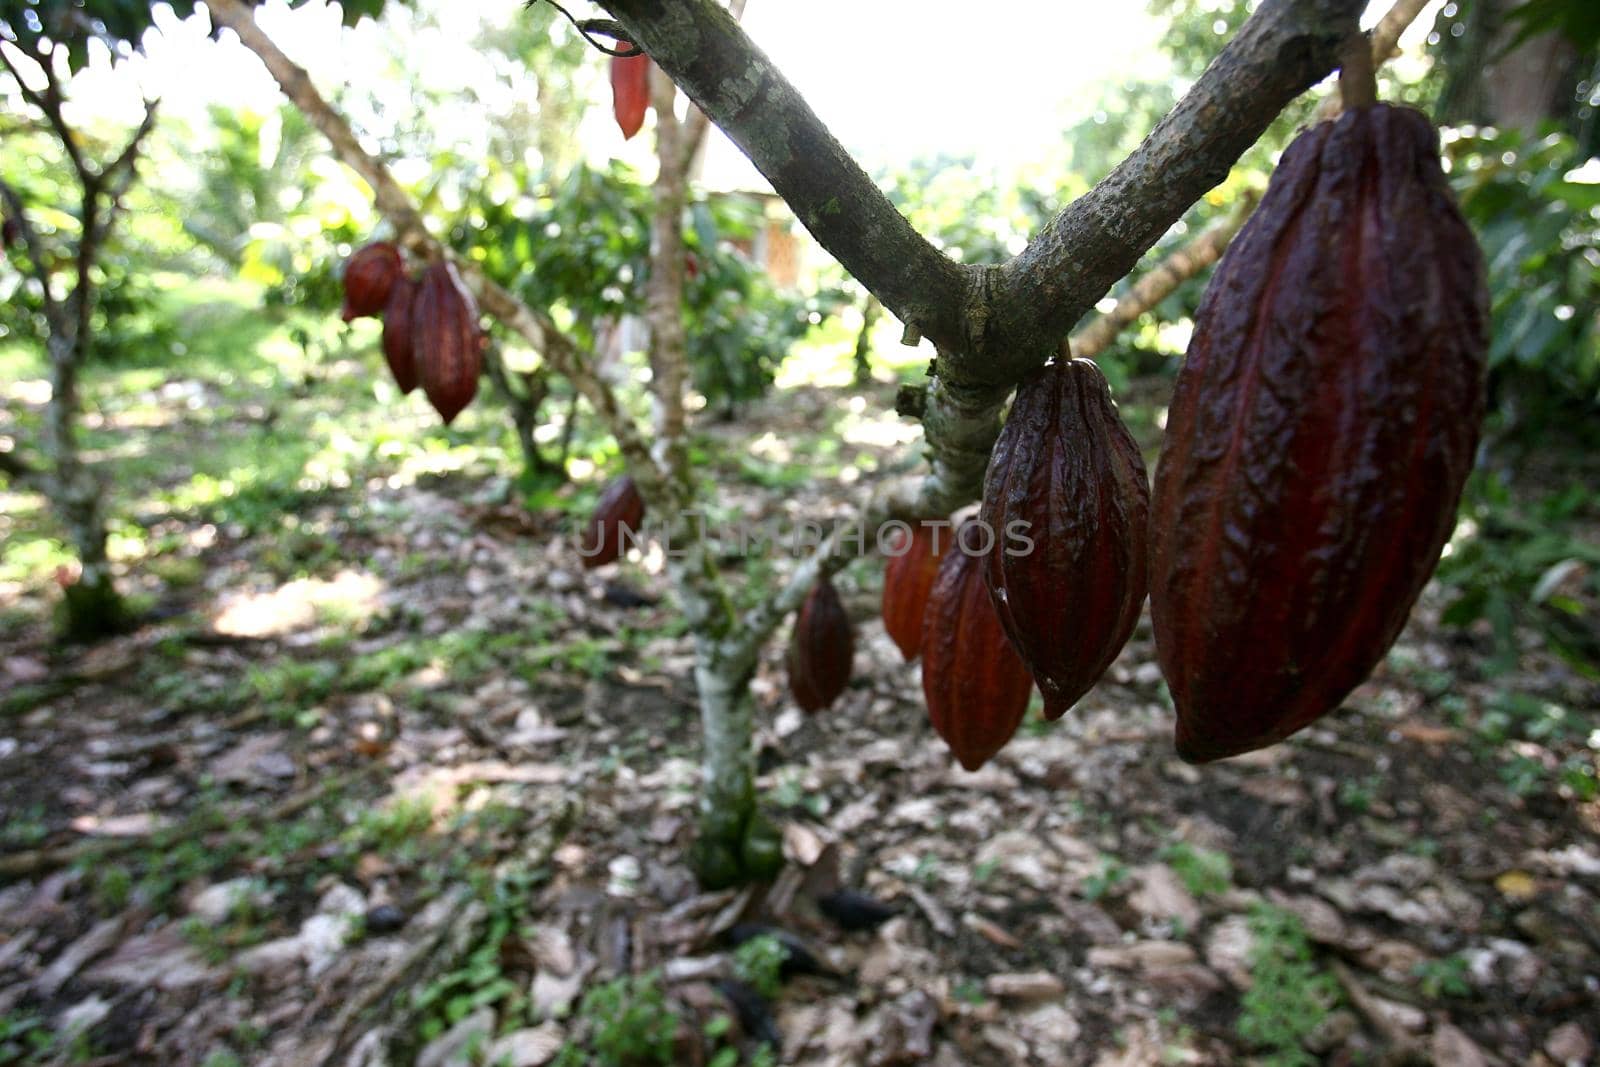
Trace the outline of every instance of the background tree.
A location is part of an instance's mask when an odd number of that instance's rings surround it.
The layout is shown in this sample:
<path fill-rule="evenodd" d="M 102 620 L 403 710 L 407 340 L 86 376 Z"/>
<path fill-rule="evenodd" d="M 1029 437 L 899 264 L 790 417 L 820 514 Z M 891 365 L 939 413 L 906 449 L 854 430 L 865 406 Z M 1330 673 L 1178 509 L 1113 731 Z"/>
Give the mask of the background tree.
<path fill-rule="evenodd" d="M 46 465 L 40 469 L 15 451 L 0 453 L 0 470 L 22 483 L 41 487 L 70 536 L 78 561 L 78 573 L 62 573 L 64 635 L 71 639 L 89 639 L 120 630 L 129 622 L 109 568 L 103 486 L 81 455 L 77 437 L 79 372 L 97 345 L 97 329 L 109 332 L 113 324 L 95 315 L 103 309 L 100 259 L 137 172 L 141 144 L 155 122 L 155 105 L 147 102 L 143 122 L 118 146 L 107 146 L 69 123 L 65 113 L 72 74 L 86 63 L 91 41 L 102 43 L 116 60 L 132 50 L 129 37 L 116 35 L 122 24 L 97 24 L 72 6 L 28 10 L 19 17 L 0 18 L 0 61 L 11 74 L 14 91 L 57 140 L 77 183 L 76 203 L 68 207 L 36 199 L 37 190 L 0 179 L 0 194 L 7 226 L 17 234 L 11 261 L 32 276 L 31 293 L 44 320 L 51 373 L 51 393 L 40 449 Z"/>

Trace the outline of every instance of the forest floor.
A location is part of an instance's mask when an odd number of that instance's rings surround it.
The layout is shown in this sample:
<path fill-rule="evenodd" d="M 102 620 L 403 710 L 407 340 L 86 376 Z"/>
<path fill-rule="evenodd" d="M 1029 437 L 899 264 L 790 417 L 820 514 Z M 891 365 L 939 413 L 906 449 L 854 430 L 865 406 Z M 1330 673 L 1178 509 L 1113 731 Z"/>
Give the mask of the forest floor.
<path fill-rule="evenodd" d="M 1279 747 L 1201 768 L 1178 762 L 1147 619 L 1104 681 L 1059 723 L 1031 717 L 1011 746 L 975 775 L 956 767 L 926 721 L 916 666 L 904 664 L 876 620 L 878 563 L 852 563 L 838 583 L 857 625 L 856 679 L 833 709 L 808 718 L 788 700 L 779 640 L 756 678 L 762 795 L 784 832 L 786 870 L 765 890 L 700 894 L 685 864 L 698 779 L 691 655 L 654 554 L 591 574 L 579 569 L 570 532 L 586 496 L 527 508 L 512 490 L 505 453 L 470 447 L 474 424 L 445 434 L 416 408 L 374 405 L 365 367 L 340 358 L 278 407 L 248 373 L 185 377 L 99 398 L 90 438 L 142 495 L 124 502 L 127 580 L 151 614 L 140 630 L 89 648 L 50 645 L 48 582 L 10 580 L 0 590 L 0 1063 L 535 1065 L 569 1063 L 1005 1064 L 1309 1063 L 1567 1064 L 1592 1062 L 1600 1035 L 1600 804 L 1592 789 L 1600 690 L 1529 636 L 1514 668 L 1489 674 L 1490 633 L 1440 626 L 1443 593 L 1431 588 L 1386 664 L 1336 714 Z M 883 476 L 911 438 L 884 385 L 864 398 L 844 389 L 789 389 L 697 441 L 727 516 L 828 519 Z M 875 929 L 847 931 L 817 912 L 816 889 L 840 882 L 894 909 Z M 17 497 L 8 537 L 33 528 Z M 785 559 L 749 565 L 756 589 Z"/>

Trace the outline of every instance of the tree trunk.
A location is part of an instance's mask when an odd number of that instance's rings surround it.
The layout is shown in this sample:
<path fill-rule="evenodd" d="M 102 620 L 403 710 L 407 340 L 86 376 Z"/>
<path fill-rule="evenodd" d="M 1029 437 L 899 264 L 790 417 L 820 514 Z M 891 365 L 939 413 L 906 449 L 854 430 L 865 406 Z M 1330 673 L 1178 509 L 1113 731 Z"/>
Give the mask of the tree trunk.
<path fill-rule="evenodd" d="M 871 351 L 871 336 L 882 312 L 882 304 L 875 295 L 869 293 L 862 312 L 863 320 L 854 351 L 854 382 L 857 387 L 864 387 L 872 382 Z"/>
<path fill-rule="evenodd" d="M 76 424 L 79 412 L 77 377 L 85 346 L 83 334 L 53 331 L 47 344 L 51 366 L 52 392 L 46 414 L 44 447 L 51 464 L 48 494 L 82 567 L 76 580 L 62 579 L 63 597 L 60 619 L 62 636 L 71 641 L 91 641 L 125 630 L 129 621 L 125 605 L 115 587 L 107 554 L 107 533 L 103 502 L 103 486 L 82 463 L 77 449 Z M 88 299 L 80 286 L 77 299 Z"/>
<path fill-rule="evenodd" d="M 753 745 L 754 701 L 749 687 L 750 673 L 719 658 L 713 642 L 697 639 L 696 681 L 701 715 L 703 755 L 699 830 L 690 854 L 690 863 L 703 888 L 714 889 L 773 877 L 782 864 L 781 839 L 775 827 L 759 810 L 755 790 L 755 755 Z"/>

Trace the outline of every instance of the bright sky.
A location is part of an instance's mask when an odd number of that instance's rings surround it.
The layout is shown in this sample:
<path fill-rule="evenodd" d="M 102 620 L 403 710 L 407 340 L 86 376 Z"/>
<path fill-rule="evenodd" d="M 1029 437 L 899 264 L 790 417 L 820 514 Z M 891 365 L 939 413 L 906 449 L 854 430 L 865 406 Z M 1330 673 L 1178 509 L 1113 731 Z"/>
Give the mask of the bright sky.
<path fill-rule="evenodd" d="M 1006 169 L 1040 157 L 1063 129 L 1092 112 L 1104 83 L 1164 75 L 1168 67 L 1156 48 L 1161 28 L 1140 0 L 877 0 L 749 0 L 744 22 L 750 34 L 806 96 L 817 113 L 868 168 L 921 155 L 975 153 L 981 164 Z M 282 101 L 278 89 L 259 62 L 230 36 L 221 44 L 209 40 L 203 14 L 181 23 L 162 7 L 156 21 L 163 34 L 146 42 L 150 62 L 136 64 L 145 93 L 161 97 L 167 114 L 202 122 L 208 104 L 271 111 Z M 379 43 L 389 31 L 368 24 L 342 31 L 335 6 L 314 2 L 291 12 L 283 0 L 267 0 L 257 15 L 264 29 L 327 90 L 346 84 L 380 92 L 396 80 L 390 57 Z M 481 27 L 492 28 L 516 17 L 522 0 L 428 0 L 449 6 L 451 31 L 407 37 L 406 61 L 428 85 L 447 89 L 473 84 L 483 70 L 468 42 Z M 609 117 L 600 56 L 596 56 L 595 102 L 579 133 L 592 156 L 622 155 L 650 171 L 648 137 L 623 145 Z M 99 117 L 138 120 L 137 90 L 128 76 L 85 77 L 80 100 Z M 718 135 L 708 150 L 704 179 L 714 187 L 752 186 L 761 180 L 731 144 Z M 482 112 L 463 99 L 460 123 L 472 126 Z M 570 9 L 586 14 L 585 0 L 571 0 Z"/>
<path fill-rule="evenodd" d="M 973 153 L 1000 167 L 1034 157 L 1056 132 L 1091 111 L 1099 82 L 1165 71 L 1154 47 L 1160 30 L 1137 0 L 987 0 L 978 8 L 967 0 L 749 0 L 745 21 L 748 32 L 798 87 L 832 130 L 868 167 L 927 153 Z M 168 10 L 157 12 L 162 35 L 147 42 L 150 63 L 140 63 L 139 80 L 146 92 L 163 98 L 167 113 L 200 120 L 211 103 L 268 111 L 280 102 L 277 88 L 260 65 L 231 38 L 222 45 L 207 39 L 203 15 L 180 23 Z M 315 3 L 291 12 L 281 0 L 267 0 L 258 17 L 268 33 L 327 89 L 343 81 L 369 88 L 393 78 L 371 25 L 341 32 L 334 7 Z M 454 0 L 461 34 L 428 38 L 415 61 L 428 83 L 447 85 L 473 66 L 465 40 L 481 25 L 493 26 L 516 16 L 520 0 Z M 120 112 L 129 122 L 138 120 L 137 100 L 127 78 L 86 79 L 80 98 L 102 118 Z M 625 154 L 644 162 L 645 144 L 623 146 L 605 114 L 607 101 L 599 98 L 582 136 L 598 155 Z M 705 178 L 714 184 L 747 184 L 755 176 L 733 145 L 719 137 L 708 153 Z M 581 14 L 583 0 L 570 5 Z"/>

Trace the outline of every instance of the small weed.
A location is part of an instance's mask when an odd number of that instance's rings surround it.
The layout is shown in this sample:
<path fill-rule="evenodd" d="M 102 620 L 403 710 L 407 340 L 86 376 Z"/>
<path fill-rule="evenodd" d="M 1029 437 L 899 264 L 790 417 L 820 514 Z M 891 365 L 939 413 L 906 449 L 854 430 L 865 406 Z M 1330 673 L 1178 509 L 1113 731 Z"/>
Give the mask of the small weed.
<path fill-rule="evenodd" d="M 1469 967 L 1467 960 L 1457 954 L 1438 959 L 1422 961 L 1413 968 L 1412 975 L 1416 980 L 1419 991 L 1429 1000 L 1437 1000 L 1443 997 L 1466 997 L 1471 995 L 1472 987 L 1468 979 Z"/>
<path fill-rule="evenodd" d="M 674 1062 L 674 1042 L 680 1023 L 679 1017 L 668 1007 L 658 974 L 652 972 L 641 975 L 621 977 L 594 987 L 585 994 L 578 1011 L 578 1025 L 589 1033 L 582 1046 L 570 1040 L 555 1061 L 555 1067 L 584 1067 L 589 1064 L 604 1067 L 643 1067 L 654 1063 L 668 1067 Z"/>
<path fill-rule="evenodd" d="M 1211 896 L 1223 894 L 1231 887 L 1233 871 L 1229 857 L 1224 853 L 1191 845 L 1186 842 L 1177 842 L 1165 849 L 1160 857 L 1173 869 L 1190 893 L 1196 896 Z"/>
<path fill-rule="evenodd" d="M 1337 801 L 1344 807 L 1358 814 L 1365 814 L 1371 809 L 1382 783 L 1378 775 L 1370 775 L 1362 778 L 1352 778 L 1341 781 L 1337 793 Z"/>
<path fill-rule="evenodd" d="M 788 957 L 788 951 L 778 939 L 770 935 L 763 935 L 746 941 L 737 948 L 733 960 L 736 977 L 768 999 L 776 998 L 781 992 L 782 982 L 780 974 L 782 966 Z"/>
<path fill-rule="evenodd" d="M 431 796 L 401 796 L 385 806 L 363 812 L 348 833 L 348 838 L 361 849 L 387 853 L 397 852 L 431 828 L 434 816 L 434 806 Z"/>
<path fill-rule="evenodd" d="M 45 817 L 45 807 L 41 804 L 33 804 L 22 812 L 11 814 L 0 828 L 0 845 L 9 848 L 30 848 L 42 841 L 49 835 L 49 827 Z"/>
<path fill-rule="evenodd" d="M 953 997 L 960 1002 L 975 1006 L 983 1004 L 986 999 L 983 983 L 975 979 L 962 979 L 955 985 L 952 992 Z"/>
<path fill-rule="evenodd" d="M 1320 972 L 1315 965 L 1310 944 L 1298 919 L 1293 914 L 1262 904 L 1251 913 L 1249 923 L 1256 942 L 1250 958 L 1253 986 L 1243 995 L 1235 1032 L 1248 1044 L 1267 1053 L 1260 1062 L 1281 1067 L 1297 1067 L 1317 1062 L 1301 1044 L 1321 1024 L 1340 997 L 1337 985 L 1332 976 Z"/>
<path fill-rule="evenodd" d="M 1092 902 L 1101 899 L 1126 880 L 1129 874 L 1128 867 L 1115 857 L 1102 855 L 1100 870 L 1084 881 L 1081 891 L 1085 899 Z"/>

